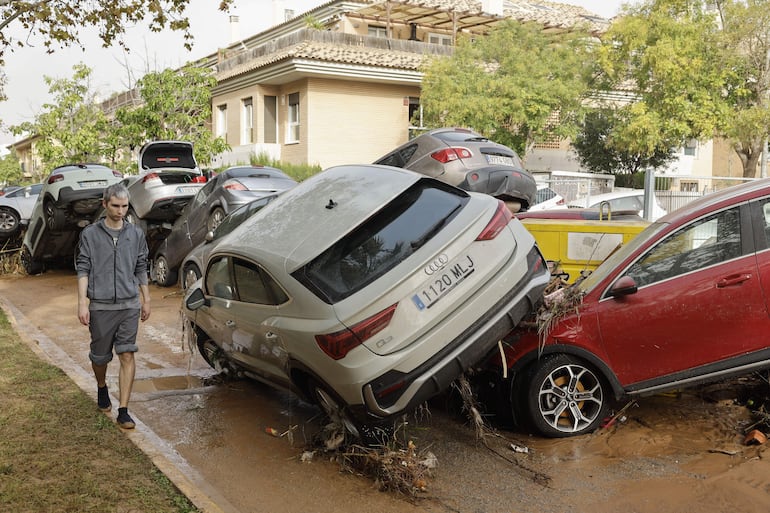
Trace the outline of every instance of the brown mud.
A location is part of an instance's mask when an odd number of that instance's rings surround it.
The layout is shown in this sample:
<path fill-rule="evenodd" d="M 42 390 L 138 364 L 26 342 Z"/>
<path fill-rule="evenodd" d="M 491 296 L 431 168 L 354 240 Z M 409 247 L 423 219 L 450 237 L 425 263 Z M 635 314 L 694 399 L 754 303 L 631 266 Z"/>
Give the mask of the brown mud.
<path fill-rule="evenodd" d="M 222 381 L 184 341 L 180 311 L 181 294 L 173 288 L 152 287 L 152 318 L 140 327 L 136 383 L 130 411 L 180 455 L 229 503 L 228 508 L 243 512 L 456 512 L 471 513 L 524 512 L 637 512 L 766 513 L 770 507 L 770 468 L 765 445 L 744 445 L 745 431 L 755 419 L 736 399 L 746 392 L 746 383 L 739 381 L 686 392 L 639 399 L 614 425 L 588 436 L 556 440 L 544 439 L 500 428 L 480 439 L 467 421 L 435 400 L 410 418 L 401 436 L 413 441 L 420 451 L 434 453 L 439 464 L 426 484 L 426 491 L 413 498 L 391 492 L 381 492 L 371 478 L 344 470 L 333 452 L 307 452 L 319 426 L 318 410 L 287 394 L 249 380 Z M 0 296 L 90 374 L 87 352 L 88 330 L 77 322 L 76 278 L 70 270 L 52 270 L 38 276 L 5 276 L 0 279 Z M 117 361 L 109 368 L 109 385 L 117 392 Z M 528 452 L 518 452 L 512 447 L 526 448 Z"/>

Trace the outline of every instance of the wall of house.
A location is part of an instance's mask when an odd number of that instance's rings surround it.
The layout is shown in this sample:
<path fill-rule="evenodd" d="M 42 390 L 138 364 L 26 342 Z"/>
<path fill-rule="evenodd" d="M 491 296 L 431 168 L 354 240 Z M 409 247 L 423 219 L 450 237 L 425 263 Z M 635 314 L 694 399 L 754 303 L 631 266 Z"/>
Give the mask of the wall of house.
<path fill-rule="evenodd" d="M 309 142 L 307 163 L 321 165 L 324 169 L 334 165 L 356 163 L 370 163 L 407 140 L 409 123 L 408 96 L 419 96 L 419 87 L 365 82 L 352 82 L 340 80 L 318 78 L 308 80 L 307 99 L 304 103 L 307 123 L 302 125 Z"/>

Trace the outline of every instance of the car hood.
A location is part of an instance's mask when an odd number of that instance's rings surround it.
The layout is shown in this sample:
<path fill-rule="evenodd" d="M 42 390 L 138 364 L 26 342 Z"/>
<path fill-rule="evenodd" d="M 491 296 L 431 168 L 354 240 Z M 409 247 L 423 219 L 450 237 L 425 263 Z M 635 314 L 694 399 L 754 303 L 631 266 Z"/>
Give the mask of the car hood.
<path fill-rule="evenodd" d="M 138 161 L 140 174 L 156 170 L 165 170 L 194 171 L 200 173 L 193 151 L 193 144 L 185 141 L 153 141 L 145 144 L 139 152 Z"/>

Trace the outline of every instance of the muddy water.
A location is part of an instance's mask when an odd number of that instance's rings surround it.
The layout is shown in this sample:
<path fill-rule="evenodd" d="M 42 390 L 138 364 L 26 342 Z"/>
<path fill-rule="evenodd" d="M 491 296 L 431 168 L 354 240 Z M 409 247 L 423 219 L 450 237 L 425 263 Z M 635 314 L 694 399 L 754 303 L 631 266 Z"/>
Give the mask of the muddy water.
<path fill-rule="evenodd" d="M 722 388 L 678 395 L 663 395 L 639 400 L 616 425 L 584 437 L 549 441 L 502 428 L 480 440 L 466 422 L 437 400 L 409 419 L 403 435 L 416 443 L 420 451 L 435 453 L 439 463 L 425 495 L 413 500 L 378 491 L 371 479 L 342 471 L 330 455 L 318 450 L 307 463 L 299 460 L 320 427 L 317 410 L 291 396 L 251 381 L 219 382 L 203 360 L 183 342 L 179 313 L 180 295 L 171 290 L 152 286 L 153 308 L 152 318 L 140 328 L 137 378 L 131 409 L 139 418 L 189 462 L 237 511 L 328 512 L 570 512 L 734 512 L 766 512 L 770 507 L 770 464 L 765 457 L 765 446 L 743 446 L 743 430 L 750 421 L 747 410 L 732 400 L 739 392 Z M 75 276 L 66 271 L 50 271 L 41 276 L 0 278 L 0 295 L 87 370 L 87 329 L 77 324 Z M 117 390 L 117 363 L 109 371 L 110 384 Z M 527 453 L 512 451 L 511 444 L 529 449 Z M 265 432 L 273 428 L 279 437 Z"/>

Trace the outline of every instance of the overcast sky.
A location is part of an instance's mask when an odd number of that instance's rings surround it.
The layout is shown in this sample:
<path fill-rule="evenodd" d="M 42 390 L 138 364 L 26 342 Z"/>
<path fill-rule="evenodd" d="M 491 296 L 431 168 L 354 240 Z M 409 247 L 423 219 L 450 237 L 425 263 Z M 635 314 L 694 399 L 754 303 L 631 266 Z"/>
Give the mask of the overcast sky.
<path fill-rule="evenodd" d="M 84 33 L 82 38 L 85 48 L 58 49 L 52 54 L 46 54 L 43 44 L 30 40 L 30 46 L 6 54 L 5 72 L 8 80 L 5 90 L 9 100 L 0 103 L 0 119 L 7 126 L 33 120 L 44 104 L 50 100 L 44 76 L 58 79 L 72 77 L 72 65 L 82 62 L 92 69 L 92 87 L 106 99 L 112 93 L 125 90 L 129 82 L 129 68 L 137 79 L 146 71 L 155 71 L 170 67 L 176 67 L 214 53 L 217 49 L 229 46 L 232 36 L 229 15 L 239 15 L 239 38 L 246 38 L 273 26 L 274 0 L 235 0 L 230 14 L 217 10 L 218 0 L 190 0 L 187 11 L 191 24 L 191 32 L 195 39 L 192 50 L 188 52 L 183 46 L 183 38 L 176 32 L 152 33 L 139 25 L 128 29 L 125 39 L 131 50 L 128 54 L 119 47 L 102 48 L 99 39 L 92 33 Z M 613 17 L 627 0 L 571 0 L 560 2 L 581 6 L 604 17 Z M 275 0 L 282 1 L 284 9 L 292 9 L 300 15 L 327 0 Z M 13 136 L 6 132 L 0 132 L 0 145 L 4 146 L 14 141 Z M 11 25 L 5 29 L 16 37 L 26 37 L 20 27 Z"/>

